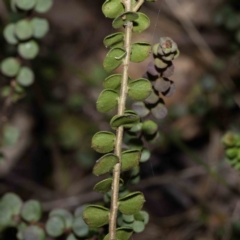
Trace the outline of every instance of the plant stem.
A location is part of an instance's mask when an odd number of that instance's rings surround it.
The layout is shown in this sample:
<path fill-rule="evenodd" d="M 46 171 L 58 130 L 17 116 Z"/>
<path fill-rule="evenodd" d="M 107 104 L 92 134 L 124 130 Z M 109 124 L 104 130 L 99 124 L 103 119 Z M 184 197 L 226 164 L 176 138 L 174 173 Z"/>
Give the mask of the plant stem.
<path fill-rule="evenodd" d="M 115 154 L 119 157 L 119 162 L 115 165 L 113 173 L 112 193 L 111 204 L 110 216 L 109 227 L 109 240 L 116 240 L 116 227 L 118 207 L 118 202 L 119 184 L 121 169 L 121 155 L 123 135 L 124 130 L 123 127 L 119 127 L 116 132 Z M 128 89 L 128 73 L 130 60 L 131 48 L 131 44 L 132 28 L 133 26 L 132 22 L 127 22 L 125 29 L 125 41 L 124 46 L 126 53 L 123 63 L 123 74 L 122 78 L 120 96 L 118 106 L 118 115 L 123 115 L 125 110 L 126 101 Z M 125 11 L 127 12 L 132 10 L 132 0 L 125 0 L 124 4 L 125 6 Z"/>
<path fill-rule="evenodd" d="M 133 9 L 133 12 L 137 12 L 140 7 L 141 7 L 145 0 L 139 0 L 136 5 Z"/>

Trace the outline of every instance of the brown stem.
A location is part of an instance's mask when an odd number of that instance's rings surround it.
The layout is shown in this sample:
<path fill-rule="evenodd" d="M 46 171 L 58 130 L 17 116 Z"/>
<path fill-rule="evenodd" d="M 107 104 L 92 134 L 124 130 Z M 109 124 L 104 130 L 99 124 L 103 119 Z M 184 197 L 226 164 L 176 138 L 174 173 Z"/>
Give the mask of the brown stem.
<path fill-rule="evenodd" d="M 121 155 L 123 135 L 124 130 L 122 126 L 117 129 L 116 136 L 115 153 L 119 158 L 119 162 L 115 165 L 113 173 L 112 193 L 111 206 L 110 214 L 109 229 L 109 240 L 116 240 L 116 226 L 118 207 L 118 200 L 119 184 L 121 169 Z M 131 48 L 131 43 L 132 29 L 133 25 L 132 22 L 127 22 L 125 29 L 125 42 L 124 46 L 126 53 L 123 63 L 123 74 L 122 78 L 120 96 L 118 106 L 118 115 L 123 115 L 125 110 L 126 101 L 128 89 L 128 73 L 130 60 Z M 126 12 L 132 10 L 132 0 L 125 0 L 124 3 Z"/>

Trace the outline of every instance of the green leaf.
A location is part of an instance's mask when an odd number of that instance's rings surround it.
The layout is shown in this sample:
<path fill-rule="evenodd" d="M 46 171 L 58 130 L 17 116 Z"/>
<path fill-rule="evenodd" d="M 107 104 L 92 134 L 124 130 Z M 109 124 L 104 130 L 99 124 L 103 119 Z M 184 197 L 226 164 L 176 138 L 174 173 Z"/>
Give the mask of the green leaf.
<path fill-rule="evenodd" d="M 122 60 L 125 56 L 126 55 L 126 51 L 124 49 L 120 48 L 112 48 L 108 53 L 105 58 L 103 64 L 104 69 L 108 72 L 110 72 L 114 70 L 120 66 L 122 62 Z"/>
<path fill-rule="evenodd" d="M 28 60 L 33 59 L 38 55 L 39 51 L 39 47 L 37 43 L 33 40 L 30 40 L 30 41 L 22 43 L 21 42 L 18 46 L 18 52 L 22 58 L 26 59 Z"/>
<path fill-rule="evenodd" d="M 37 5 L 35 7 L 35 11 L 37 11 L 39 13 L 44 13 L 48 11 L 49 11 L 53 4 L 53 0 L 37 0 Z"/>
<path fill-rule="evenodd" d="M 19 8 L 26 11 L 31 10 L 35 5 L 37 1 L 38 0 L 15 0 L 14 2 L 18 8 Z"/>
<path fill-rule="evenodd" d="M 8 77 L 12 77 L 16 76 L 20 68 L 20 62 L 16 59 L 12 57 L 11 57 L 4 59 L 1 63 L 1 72 Z"/>
<path fill-rule="evenodd" d="M 145 199 L 142 193 L 140 192 L 134 192 L 129 194 L 119 199 L 119 211 L 126 215 L 130 215 L 135 214 L 140 211 L 145 201 Z"/>
<path fill-rule="evenodd" d="M 140 211 L 134 215 L 135 220 L 141 221 L 144 222 L 145 226 L 149 221 L 149 214 L 145 211 Z"/>
<path fill-rule="evenodd" d="M 106 178 L 108 179 L 105 179 L 99 182 L 95 185 L 93 190 L 97 192 L 104 193 L 106 193 L 111 190 L 112 180 L 114 179 L 110 178 Z M 124 182 L 121 178 L 120 180 L 120 185 L 121 187 L 124 183 Z"/>
<path fill-rule="evenodd" d="M 64 220 L 65 226 L 68 230 L 69 229 L 72 227 L 73 221 L 73 217 L 72 213 L 64 209 L 54 209 L 56 210 L 52 210 L 49 215 L 50 217 L 57 216 L 61 217 Z"/>
<path fill-rule="evenodd" d="M 141 162 L 145 162 L 149 160 L 151 155 L 150 151 L 146 149 L 143 149 L 141 153 L 140 163 Z"/>
<path fill-rule="evenodd" d="M 128 22 L 131 22 L 137 19 L 138 19 L 139 15 L 137 13 L 133 12 L 125 12 L 114 19 L 112 24 L 113 28 L 119 28 L 124 25 Z"/>
<path fill-rule="evenodd" d="M 2 198 L 1 202 L 7 206 L 11 209 L 13 215 L 19 215 L 21 208 L 23 203 L 19 196 L 14 193 L 6 193 Z"/>
<path fill-rule="evenodd" d="M 17 141 L 19 137 L 19 129 L 14 127 L 7 124 L 7 125 L 4 126 L 3 131 L 3 141 L 4 145 L 9 146 L 13 146 Z"/>
<path fill-rule="evenodd" d="M 65 225 L 64 218 L 60 216 L 53 216 L 49 218 L 46 224 L 46 231 L 49 236 L 54 237 L 58 237 L 62 235 L 63 234 L 66 227 Z"/>
<path fill-rule="evenodd" d="M 107 153 L 113 150 L 114 148 L 116 136 L 113 133 L 105 131 L 100 131 L 102 132 L 98 132 L 93 136 L 92 141 L 92 148 L 96 151 L 100 153 Z"/>
<path fill-rule="evenodd" d="M 9 226 L 12 220 L 12 211 L 10 207 L 4 203 L 2 202 L 0 202 L 0 230 L 1 230 L 6 227 Z"/>
<path fill-rule="evenodd" d="M 131 45 L 131 53 L 130 60 L 133 62 L 140 62 L 145 60 L 149 55 L 151 51 L 151 44 L 150 44 L 146 42 L 138 42 Z"/>
<path fill-rule="evenodd" d="M 109 222 L 109 216 L 110 212 L 109 209 L 106 208 L 98 205 L 89 205 L 84 211 L 83 215 L 83 219 L 88 226 L 94 228 L 98 228 L 105 225 Z"/>
<path fill-rule="evenodd" d="M 140 101 L 145 99 L 150 95 L 152 91 L 152 87 L 150 81 L 146 79 L 142 78 L 141 78 L 133 81 L 129 82 L 128 86 L 129 88 L 128 93 L 130 98 L 134 100 Z"/>
<path fill-rule="evenodd" d="M 115 90 L 119 89 L 119 88 L 121 85 L 122 74 L 114 74 L 112 75 L 111 75 L 104 80 L 103 84 L 104 88 L 112 89 Z"/>
<path fill-rule="evenodd" d="M 157 103 L 159 104 L 155 107 L 151 109 L 151 112 L 153 116 L 157 119 L 161 119 L 166 117 L 168 113 L 168 111 L 166 107 L 163 103 Z"/>
<path fill-rule="evenodd" d="M 34 74 L 32 70 L 28 67 L 26 67 L 22 66 L 18 74 L 16 79 L 18 83 L 22 86 L 26 87 L 31 85 L 32 83 L 33 85 L 34 79 Z"/>
<path fill-rule="evenodd" d="M 109 111 L 113 109 L 117 106 L 118 102 L 119 96 L 117 92 L 111 89 L 104 89 L 100 94 L 96 103 L 97 110 L 102 113 L 104 113 Z"/>
<path fill-rule="evenodd" d="M 84 237 L 88 236 L 89 231 L 89 227 L 88 226 L 84 221 L 82 217 L 83 216 L 79 216 L 74 219 L 73 226 L 73 232 L 79 237 Z"/>
<path fill-rule="evenodd" d="M 116 236 L 117 240 L 129 240 L 133 232 L 132 228 L 128 227 L 123 227 L 116 229 Z M 104 238 L 103 240 L 109 240 L 109 234 L 107 234 Z"/>
<path fill-rule="evenodd" d="M 147 98 L 143 101 L 148 104 L 154 104 L 158 102 L 159 100 L 159 95 L 156 94 L 155 91 L 152 91 L 148 98 Z"/>
<path fill-rule="evenodd" d="M 122 0 L 106 0 L 103 5 L 102 7 L 102 11 L 105 16 L 105 17 L 110 18 L 115 18 L 119 15 L 123 13 L 125 9 L 124 10 L 124 6 L 121 1 Z"/>
<path fill-rule="evenodd" d="M 3 31 L 3 34 L 6 41 L 10 44 L 17 44 L 18 42 L 18 40 L 15 35 L 15 24 L 11 23 L 7 25 L 6 26 Z"/>
<path fill-rule="evenodd" d="M 134 104 L 133 102 L 132 108 L 136 113 L 137 111 L 137 113 L 141 118 L 147 116 L 149 114 L 150 110 L 147 108 L 146 107 L 144 103 L 142 102 L 135 102 Z"/>
<path fill-rule="evenodd" d="M 103 42 L 105 46 L 105 47 L 112 48 L 123 47 L 124 43 L 124 34 L 121 32 L 116 32 L 118 33 L 114 33 L 109 35 L 104 38 Z"/>
<path fill-rule="evenodd" d="M 36 17 L 32 19 L 30 23 L 33 29 L 33 36 L 36 38 L 41 38 L 45 36 L 49 30 L 49 24 L 47 20 L 43 18 L 40 18 Z"/>
<path fill-rule="evenodd" d="M 141 151 L 135 149 L 133 150 L 129 150 L 122 152 L 122 158 L 121 171 L 127 171 L 137 166 L 138 166 L 140 159 L 141 155 Z"/>
<path fill-rule="evenodd" d="M 30 22 L 31 21 L 25 20 L 21 20 L 17 22 L 15 26 L 15 33 L 18 39 L 21 40 L 26 40 L 32 37 L 33 33 L 33 28 Z"/>
<path fill-rule="evenodd" d="M 22 218 L 26 221 L 29 222 L 38 222 L 40 219 L 42 215 L 42 209 L 41 205 L 38 201 L 34 200 L 30 200 L 24 203 L 21 213 Z"/>
<path fill-rule="evenodd" d="M 158 125 L 153 121 L 151 120 L 147 120 L 149 121 L 145 121 L 143 124 L 142 129 L 144 134 L 148 135 L 152 135 L 156 133 L 158 129 Z"/>
<path fill-rule="evenodd" d="M 129 132 L 134 133 L 140 132 L 142 129 L 142 124 L 140 121 L 139 123 L 133 126 L 129 131 Z"/>
<path fill-rule="evenodd" d="M 93 174 L 97 176 L 105 174 L 111 171 L 116 164 L 117 163 L 119 162 L 119 158 L 115 155 L 110 153 L 105 155 L 98 160 L 94 166 L 93 170 Z"/>
<path fill-rule="evenodd" d="M 110 178 L 106 178 L 108 179 L 105 179 L 99 182 L 95 185 L 93 190 L 100 193 L 106 193 L 111 190 L 112 180 L 114 179 Z"/>
<path fill-rule="evenodd" d="M 31 226 L 29 226 L 23 231 L 22 236 L 24 240 L 45 240 L 46 238 L 44 230 L 37 226 L 33 225 Z"/>
<path fill-rule="evenodd" d="M 70 236 L 69 234 L 66 240 L 78 240 L 75 236 L 74 234 L 70 234 Z"/>
<path fill-rule="evenodd" d="M 148 28 L 150 24 L 150 20 L 147 15 L 144 14 L 140 12 L 136 13 L 138 14 L 138 17 L 135 21 L 134 19 L 133 26 L 133 32 L 137 32 L 141 33 L 142 32 Z"/>
<path fill-rule="evenodd" d="M 121 126 L 125 128 L 130 128 L 137 124 L 140 120 L 139 116 L 135 113 L 135 114 L 126 113 L 122 115 L 116 115 L 111 119 L 110 124 L 111 128 L 115 130 L 116 129 Z"/>
<path fill-rule="evenodd" d="M 144 223 L 141 221 L 134 221 L 133 226 L 133 228 L 134 232 L 139 233 L 144 231 L 145 227 Z"/>
<path fill-rule="evenodd" d="M 122 217 L 124 222 L 126 223 L 130 223 L 134 222 L 135 218 L 134 220 L 134 215 L 124 215 L 123 213 Z"/>
<path fill-rule="evenodd" d="M 163 61 L 163 60 L 159 58 L 155 58 L 154 61 L 155 66 L 160 69 L 164 69 L 167 68 L 169 63 L 165 61 Z"/>

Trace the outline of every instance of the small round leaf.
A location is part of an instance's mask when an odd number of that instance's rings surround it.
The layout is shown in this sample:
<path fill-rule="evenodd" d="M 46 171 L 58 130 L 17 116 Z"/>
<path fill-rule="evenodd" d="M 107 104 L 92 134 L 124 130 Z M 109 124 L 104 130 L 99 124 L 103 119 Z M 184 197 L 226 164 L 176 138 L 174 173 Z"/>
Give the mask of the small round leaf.
<path fill-rule="evenodd" d="M 170 97 L 174 94 L 176 90 L 175 83 L 174 82 L 170 80 L 171 86 L 170 84 L 170 88 L 165 92 L 162 92 L 162 94 L 166 97 Z"/>
<path fill-rule="evenodd" d="M 154 86 L 154 88 L 158 91 L 164 92 L 168 90 L 170 88 L 171 82 L 166 78 L 159 78 L 155 81 Z"/>
<path fill-rule="evenodd" d="M 150 110 L 146 108 L 145 104 L 142 102 L 135 102 L 134 104 L 133 102 L 132 108 L 140 117 L 144 117 L 148 115 L 150 111 Z"/>
<path fill-rule="evenodd" d="M 116 17 L 124 12 L 124 7 L 121 1 L 122 0 L 106 0 L 103 5 L 102 7 L 102 11 L 105 16 L 105 17 L 110 18 L 116 18 Z"/>
<path fill-rule="evenodd" d="M 119 211 L 126 215 L 130 215 L 135 214 L 140 211 L 145 201 L 145 199 L 142 193 L 140 192 L 134 192 L 129 194 L 119 199 Z"/>
<path fill-rule="evenodd" d="M 65 227 L 64 219 L 62 217 L 58 216 L 53 216 L 49 218 L 46 224 L 46 231 L 49 236 L 53 237 L 57 237 L 61 236 L 64 232 L 66 225 Z"/>
<path fill-rule="evenodd" d="M 83 219 L 88 226 L 94 228 L 98 228 L 105 225 L 109 222 L 109 216 L 110 212 L 109 209 L 106 208 L 98 205 L 89 205 L 84 211 L 83 215 Z"/>
<path fill-rule="evenodd" d="M 133 62 L 139 62 L 143 61 L 149 56 L 151 49 L 151 44 L 144 42 L 138 42 L 131 45 L 131 55 L 130 60 Z"/>
<path fill-rule="evenodd" d="M 31 225 L 33 226 L 29 226 L 23 230 L 22 235 L 23 239 L 26 240 L 45 240 L 46 238 L 45 233 L 43 229 L 37 226 Z"/>
<path fill-rule="evenodd" d="M 168 112 L 167 108 L 166 107 L 163 103 L 157 103 L 159 104 L 155 107 L 151 109 L 151 112 L 156 119 L 161 119 L 166 117 Z"/>
<path fill-rule="evenodd" d="M 134 32 L 138 32 L 140 33 L 147 29 L 148 28 L 150 24 L 150 20 L 147 15 L 144 14 L 140 12 L 136 13 L 138 14 L 138 18 L 134 20 L 133 25 L 133 30 Z"/>
<path fill-rule="evenodd" d="M 18 74 L 16 79 L 18 83 L 22 86 L 26 87 L 31 85 L 34 81 L 34 74 L 32 70 L 28 67 L 21 67 L 21 68 Z"/>
<path fill-rule="evenodd" d="M 150 95 L 152 91 L 152 87 L 150 81 L 146 79 L 142 78 L 132 81 L 128 84 L 129 88 L 128 93 L 130 98 L 134 100 L 140 101 L 145 99 Z"/>
<path fill-rule="evenodd" d="M 150 151 L 146 149 L 143 149 L 141 153 L 141 155 L 140 162 L 144 162 L 148 161 L 151 155 Z"/>
<path fill-rule="evenodd" d="M 133 231 L 131 227 L 123 227 L 116 229 L 116 236 L 117 240 L 129 240 L 133 232 Z M 107 234 L 104 238 L 103 240 L 109 240 L 109 234 Z"/>
<path fill-rule="evenodd" d="M 14 2 L 18 8 L 19 8 L 26 11 L 31 10 L 35 5 L 37 1 L 38 0 L 15 0 Z"/>
<path fill-rule="evenodd" d="M 64 222 L 67 229 L 70 229 L 72 227 L 73 221 L 73 217 L 72 213 L 64 209 L 54 209 L 56 210 L 52 210 L 49 215 L 50 217 L 57 216 L 62 217 L 63 220 L 64 218 Z"/>
<path fill-rule="evenodd" d="M 113 133 L 105 131 L 101 131 L 103 132 L 98 132 L 93 136 L 92 141 L 92 148 L 96 151 L 100 153 L 107 153 L 113 150 L 114 148 L 116 136 Z"/>
<path fill-rule="evenodd" d="M 6 227 L 11 224 L 12 218 L 12 211 L 10 207 L 2 202 L 0 202 L 0 229 L 2 229 Z"/>
<path fill-rule="evenodd" d="M 149 121 L 145 121 L 143 124 L 142 129 L 144 134 L 148 135 L 152 135 L 156 133 L 158 129 L 158 125 L 153 121 L 151 120 L 147 120 Z"/>
<path fill-rule="evenodd" d="M 98 160 L 94 166 L 93 170 L 93 174 L 97 176 L 105 174 L 111 171 L 116 164 L 117 162 L 118 164 L 119 159 L 116 155 L 112 154 L 106 154 Z"/>
<path fill-rule="evenodd" d="M 108 178 L 106 179 L 105 179 L 101 181 L 94 186 L 94 191 L 101 193 L 106 193 L 110 191 L 111 190 L 112 182 L 112 178 Z M 124 183 L 124 182 L 121 178 L 120 180 L 120 185 L 121 187 Z"/>
<path fill-rule="evenodd" d="M 15 26 L 15 33 L 18 39 L 21 40 L 26 40 L 32 37 L 33 33 L 33 28 L 30 22 L 31 21 L 25 20 L 21 20 L 17 22 Z"/>
<path fill-rule="evenodd" d="M 35 11 L 37 11 L 39 13 L 44 13 L 48 11 L 49 11 L 53 4 L 53 0 L 37 0 L 37 3 L 35 7 Z"/>
<path fill-rule="evenodd" d="M 134 114 L 124 114 L 122 115 L 117 115 L 112 118 L 110 122 L 110 124 L 111 128 L 115 130 L 116 129 L 121 126 L 126 128 L 130 128 L 139 123 L 140 119 L 138 115 Z"/>
<path fill-rule="evenodd" d="M 79 237 L 85 237 L 87 236 L 89 232 L 89 228 L 87 224 L 84 221 L 82 217 L 83 216 L 79 216 L 74 219 L 73 226 L 73 232 Z"/>
<path fill-rule="evenodd" d="M 124 34 L 121 32 L 116 32 L 118 33 L 114 33 L 109 35 L 104 38 L 103 42 L 105 46 L 105 47 L 112 48 L 123 47 L 124 41 Z"/>
<path fill-rule="evenodd" d="M 133 226 L 134 233 L 135 232 L 139 233 L 144 231 L 145 227 L 144 223 L 141 221 L 134 221 Z"/>
<path fill-rule="evenodd" d="M 156 91 L 152 91 L 148 98 L 147 98 L 143 101 L 147 104 L 154 104 L 158 102 L 159 100 L 159 96 L 154 92 Z"/>
<path fill-rule="evenodd" d="M 138 19 L 139 15 L 137 13 L 133 12 L 126 12 L 122 14 L 115 18 L 112 24 L 113 28 L 119 28 L 124 25 L 128 22 L 131 22 L 137 19 Z"/>
<path fill-rule="evenodd" d="M 114 74 L 112 75 L 111 75 L 104 80 L 103 84 L 104 88 L 112 89 L 115 90 L 119 89 L 119 88 L 121 85 L 122 74 Z"/>
<path fill-rule="evenodd" d="M 74 234 L 70 234 L 70 236 L 69 234 L 66 240 L 78 240 Z"/>
<path fill-rule="evenodd" d="M 42 215 L 42 209 L 41 205 L 38 201 L 34 200 L 30 200 L 24 203 L 21 213 L 22 218 L 26 221 L 29 222 L 35 222 L 39 221 Z"/>
<path fill-rule="evenodd" d="M 104 69 L 108 72 L 110 72 L 114 70 L 120 66 L 122 62 L 122 60 L 126 54 L 126 51 L 124 49 L 120 48 L 112 48 L 108 53 L 105 58 L 103 64 Z"/>
<path fill-rule="evenodd" d="M 118 102 L 118 100 L 119 96 L 117 92 L 111 89 L 104 89 L 100 94 L 96 103 L 97 110 L 102 113 L 108 112 L 109 111 L 113 109 L 117 106 Z"/>
<path fill-rule="evenodd" d="M 133 150 L 129 150 L 122 152 L 122 158 L 121 171 L 127 171 L 137 166 L 138 166 L 140 159 L 141 155 L 141 151 L 135 149 Z"/>
<path fill-rule="evenodd" d="M 39 51 L 39 47 L 37 43 L 33 40 L 30 41 L 26 42 L 25 42 L 18 45 L 18 52 L 22 58 L 23 57 L 24 59 L 31 60 L 29 59 L 34 59 L 37 55 Z"/>
<path fill-rule="evenodd" d="M 19 196 L 14 193 L 6 193 L 2 198 L 1 202 L 7 206 L 11 209 L 13 215 L 17 215 L 19 214 L 23 203 Z"/>
<path fill-rule="evenodd" d="M 20 68 L 20 64 L 19 61 L 12 57 L 10 57 L 5 59 L 4 59 L 1 64 L 1 72 L 8 77 L 12 77 L 16 76 Z"/>
<path fill-rule="evenodd" d="M 43 18 L 38 18 L 36 17 L 32 19 L 30 23 L 31 23 L 33 30 L 33 36 L 36 38 L 41 38 L 45 36 L 49 30 L 49 24 L 47 20 Z"/>
<path fill-rule="evenodd" d="M 18 42 L 18 40 L 15 35 L 15 24 L 9 23 L 11 24 L 9 24 L 4 28 L 3 33 L 5 40 L 10 44 L 17 44 Z"/>

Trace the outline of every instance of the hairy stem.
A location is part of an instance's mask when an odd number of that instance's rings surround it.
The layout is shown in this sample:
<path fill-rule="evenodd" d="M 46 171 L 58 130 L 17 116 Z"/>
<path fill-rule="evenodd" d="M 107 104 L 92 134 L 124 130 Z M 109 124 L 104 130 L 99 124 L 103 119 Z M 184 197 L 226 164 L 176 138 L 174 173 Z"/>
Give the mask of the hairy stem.
<path fill-rule="evenodd" d="M 116 136 L 115 153 L 119 158 L 119 162 L 115 165 L 113 173 L 112 193 L 111 204 L 110 216 L 109 229 L 109 240 L 116 240 L 116 226 L 118 206 L 118 202 L 119 184 L 121 169 L 121 155 L 123 135 L 124 130 L 122 126 L 117 129 Z M 118 105 L 118 115 L 123 115 L 125 110 L 126 101 L 128 89 L 128 73 L 130 60 L 131 48 L 131 43 L 132 29 L 133 25 L 132 22 L 128 22 L 125 27 L 125 41 L 124 46 L 126 53 L 123 63 L 123 73 L 121 85 L 120 97 Z M 124 4 L 126 12 L 132 10 L 132 0 L 125 0 Z"/>

